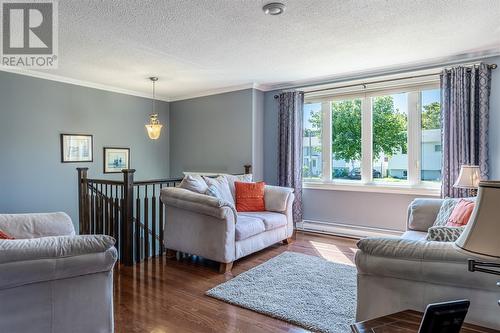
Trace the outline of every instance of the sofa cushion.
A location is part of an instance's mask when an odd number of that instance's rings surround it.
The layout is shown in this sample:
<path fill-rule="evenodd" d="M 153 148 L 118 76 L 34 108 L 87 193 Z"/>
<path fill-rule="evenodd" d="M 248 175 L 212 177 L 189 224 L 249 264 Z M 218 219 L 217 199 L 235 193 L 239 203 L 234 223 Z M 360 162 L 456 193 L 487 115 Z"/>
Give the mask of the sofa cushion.
<path fill-rule="evenodd" d="M 271 230 L 282 227 L 287 225 L 286 215 L 280 213 L 263 211 L 265 212 L 246 212 L 238 213 L 238 217 L 243 216 L 255 218 L 262 220 L 265 226 L 265 230 Z"/>
<path fill-rule="evenodd" d="M 427 234 L 428 233 L 424 232 L 410 230 L 403 233 L 404 234 L 400 237 L 403 239 L 420 241 L 418 240 L 426 240 Z"/>
<path fill-rule="evenodd" d="M 236 241 L 244 240 L 250 237 L 258 234 L 266 230 L 263 220 L 259 218 L 250 216 L 246 216 L 238 214 L 237 222 L 235 226 L 235 237 Z"/>

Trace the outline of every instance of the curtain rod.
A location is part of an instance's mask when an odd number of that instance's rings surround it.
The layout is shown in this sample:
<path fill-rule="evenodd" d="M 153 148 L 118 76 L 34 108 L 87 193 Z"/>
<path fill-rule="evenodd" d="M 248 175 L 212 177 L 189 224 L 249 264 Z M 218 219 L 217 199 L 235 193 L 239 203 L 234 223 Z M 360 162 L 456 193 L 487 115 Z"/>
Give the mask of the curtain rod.
<path fill-rule="evenodd" d="M 304 93 L 311 93 L 331 90 L 361 86 L 365 86 L 368 84 L 375 84 L 389 82 L 419 78 L 433 76 L 437 75 L 437 73 L 433 74 L 424 74 L 398 78 L 373 81 L 365 83 L 352 84 L 340 86 L 319 89 L 307 91 Z M 495 69 L 497 68 L 497 64 L 492 64 L 487 66 L 491 69 Z M 476 67 L 479 65 L 471 65 L 469 66 L 463 66 L 466 67 L 470 67 L 474 66 Z M 279 95 L 274 95 L 275 99 L 279 98 Z M 444 70 L 448 71 L 451 69 L 445 69 Z"/>

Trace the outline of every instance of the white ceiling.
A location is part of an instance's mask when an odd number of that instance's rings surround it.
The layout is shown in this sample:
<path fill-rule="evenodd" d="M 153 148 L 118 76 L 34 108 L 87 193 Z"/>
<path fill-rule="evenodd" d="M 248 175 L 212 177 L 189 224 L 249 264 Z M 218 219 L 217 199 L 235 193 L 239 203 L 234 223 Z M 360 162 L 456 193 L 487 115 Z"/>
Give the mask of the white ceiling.
<path fill-rule="evenodd" d="M 74 80 L 79 80 L 149 94 L 151 87 L 147 78 L 153 74 L 160 77 L 157 87 L 158 95 L 172 100 L 224 89 L 247 86 L 253 83 L 271 87 L 276 84 L 309 80 L 402 65 L 413 64 L 467 54 L 478 54 L 485 51 L 500 51 L 500 0 L 313 0 L 283 0 L 287 11 L 281 16 L 265 16 L 260 7 L 271 1 L 257 0 L 165 0 L 161 1 L 127 0 L 59 0 L 59 69 L 44 72 Z"/>

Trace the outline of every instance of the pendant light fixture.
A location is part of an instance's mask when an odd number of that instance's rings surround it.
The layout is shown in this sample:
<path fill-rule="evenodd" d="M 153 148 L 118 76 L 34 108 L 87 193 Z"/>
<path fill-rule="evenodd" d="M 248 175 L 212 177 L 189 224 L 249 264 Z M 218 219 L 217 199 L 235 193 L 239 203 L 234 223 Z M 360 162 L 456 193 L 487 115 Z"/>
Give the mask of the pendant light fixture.
<path fill-rule="evenodd" d="M 151 80 L 152 84 L 152 113 L 150 116 L 150 123 L 146 125 L 145 126 L 147 130 L 149 138 L 153 140 L 157 140 L 160 136 L 163 125 L 161 124 L 160 123 L 158 119 L 158 115 L 155 111 L 155 84 L 157 80 L 158 82 L 158 77 L 150 77 L 149 79 Z"/>

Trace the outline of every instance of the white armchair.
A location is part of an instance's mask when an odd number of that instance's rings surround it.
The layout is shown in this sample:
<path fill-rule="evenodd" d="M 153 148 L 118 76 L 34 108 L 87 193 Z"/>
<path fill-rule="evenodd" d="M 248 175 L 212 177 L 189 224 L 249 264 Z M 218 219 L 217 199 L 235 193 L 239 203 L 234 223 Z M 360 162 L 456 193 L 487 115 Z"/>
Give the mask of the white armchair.
<path fill-rule="evenodd" d="M 112 270 L 117 258 L 117 254 L 112 237 L 101 235 L 88 235 L 76 236 L 71 219 L 65 213 L 52 213 L 48 214 L 0 214 L 0 229 L 16 239 L 0 241 L 0 330 L 7 332 L 113 332 L 113 283 Z"/>
<path fill-rule="evenodd" d="M 471 256 L 458 251 L 453 242 L 444 242 L 426 241 L 427 231 L 433 224 L 443 201 L 442 199 L 416 199 L 409 206 L 406 232 L 399 238 L 368 238 L 359 241 L 355 259 L 358 272 L 358 284 L 357 321 L 365 320 L 408 309 L 423 311 L 429 303 L 462 299 L 469 299 L 471 303 L 466 321 L 500 330 L 500 312 L 497 303 L 500 291 L 496 284 L 496 278 L 492 275 L 468 272 L 467 261 Z"/>
<path fill-rule="evenodd" d="M 170 251 L 178 251 L 201 256 L 205 258 L 219 262 L 221 273 L 230 271 L 235 260 L 265 248 L 280 241 L 289 242 L 293 233 L 292 205 L 294 200 L 293 189 L 266 185 L 265 190 L 265 212 L 236 212 L 233 206 L 219 199 L 180 188 L 166 188 L 162 190 L 161 199 L 166 208 L 166 215 L 164 233 L 165 247 Z"/>

